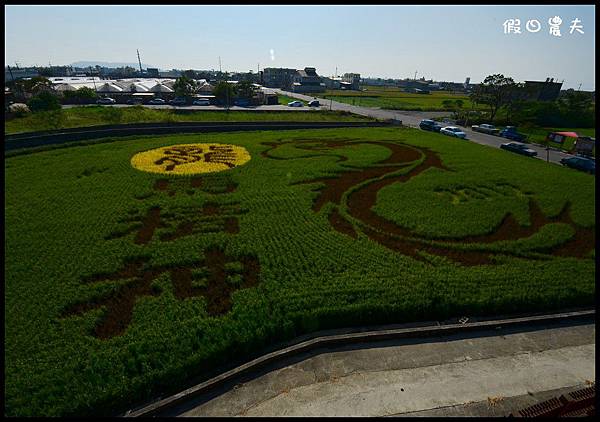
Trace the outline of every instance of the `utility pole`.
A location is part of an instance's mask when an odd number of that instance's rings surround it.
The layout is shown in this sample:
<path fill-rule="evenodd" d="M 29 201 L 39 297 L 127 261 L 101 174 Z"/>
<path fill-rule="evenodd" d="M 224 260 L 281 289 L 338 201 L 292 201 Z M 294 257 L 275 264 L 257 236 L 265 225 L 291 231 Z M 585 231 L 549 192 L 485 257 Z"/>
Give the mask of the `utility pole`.
<path fill-rule="evenodd" d="M 581 89 L 582 83 L 580 83 L 578 89 L 579 92 Z"/>
<path fill-rule="evenodd" d="M 11 76 L 11 79 L 14 83 L 14 77 L 11 69 L 9 65 L 7 65 L 9 72 Z"/>
<path fill-rule="evenodd" d="M 219 55 L 219 72 L 222 73 L 221 64 L 221 59 Z"/>
<path fill-rule="evenodd" d="M 225 82 L 227 87 L 226 90 L 226 111 L 229 111 L 229 84 L 227 81 Z"/>
<path fill-rule="evenodd" d="M 419 71 L 415 71 L 414 80 L 416 81 L 417 72 Z"/>
<path fill-rule="evenodd" d="M 138 61 L 140 70 L 140 74 L 142 74 L 143 73 L 141 61 L 139 51 L 139 49 L 136 49 L 137 53 Z"/>

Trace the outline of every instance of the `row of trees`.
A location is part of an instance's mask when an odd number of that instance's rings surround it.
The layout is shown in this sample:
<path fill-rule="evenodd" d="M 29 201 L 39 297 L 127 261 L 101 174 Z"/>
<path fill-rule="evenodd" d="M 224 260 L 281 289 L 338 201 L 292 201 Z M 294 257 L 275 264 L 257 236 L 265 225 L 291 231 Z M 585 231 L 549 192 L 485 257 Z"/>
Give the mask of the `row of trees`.
<path fill-rule="evenodd" d="M 462 120 L 468 120 L 467 116 L 474 116 L 478 120 L 485 119 L 491 122 L 507 124 L 528 124 L 544 126 L 583 127 L 595 127 L 595 107 L 592 97 L 587 93 L 572 91 L 565 94 L 555 101 L 537 101 L 527 100 L 528 94 L 525 84 L 517 83 L 510 77 L 506 77 L 501 74 L 488 75 L 469 97 L 472 104 L 472 110 L 464 110 L 462 100 L 457 100 L 453 103 L 448 99 L 445 107 L 454 111 L 456 116 Z M 488 115 L 474 112 L 474 108 L 478 103 L 488 107 Z M 503 110 L 504 116 L 500 115 Z"/>
<path fill-rule="evenodd" d="M 226 105 L 231 105 L 237 99 L 251 100 L 256 95 L 257 89 L 250 81 L 241 81 L 236 84 L 232 84 L 225 81 L 222 81 L 217 84 L 213 90 L 213 93 L 219 102 Z M 189 97 L 196 93 L 199 87 L 196 81 L 192 79 L 185 74 L 184 74 L 176 80 L 173 87 L 175 94 L 179 97 Z"/>

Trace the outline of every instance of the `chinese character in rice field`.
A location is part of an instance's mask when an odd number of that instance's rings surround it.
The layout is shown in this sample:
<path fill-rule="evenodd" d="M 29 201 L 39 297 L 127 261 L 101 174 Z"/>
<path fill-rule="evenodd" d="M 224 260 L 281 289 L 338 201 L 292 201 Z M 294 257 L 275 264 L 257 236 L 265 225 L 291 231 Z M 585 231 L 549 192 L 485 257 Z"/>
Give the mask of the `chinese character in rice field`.
<path fill-rule="evenodd" d="M 205 158 L 207 162 L 217 163 L 221 163 L 226 165 L 231 168 L 235 167 L 235 160 L 236 158 L 235 153 L 232 147 L 228 145 L 220 146 L 215 145 L 211 145 L 209 148 L 210 152 L 206 153 Z"/>
<path fill-rule="evenodd" d="M 164 150 L 164 156 L 155 161 L 156 166 L 168 163 L 165 168 L 165 171 L 171 171 L 178 165 L 200 161 L 202 159 L 203 149 L 200 147 L 191 145 L 187 146 L 177 146 L 170 148 Z"/>
<path fill-rule="evenodd" d="M 183 144 L 158 148 L 136 154 L 131 158 L 131 165 L 135 168 L 144 171 L 156 173 L 184 175 L 219 172 L 246 164 L 251 158 L 247 150 L 241 146 L 221 144 Z"/>
<path fill-rule="evenodd" d="M 102 339 L 108 339 L 123 334 L 131 322 L 134 308 L 138 298 L 146 296 L 158 296 L 163 292 L 153 283 L 161 274 L 169 273 L 174 295 L 177 300 L 201 296 L 205 298 L 207 315 L 220 316 L 232 309 L 231 296 L 234 291 L 255 286 L 258 282 L 260 267 L 258 260 L 250 255 L 237 258 L 227 256 L 222 249 L 214 248 L 205 251 L 203 260 L 194 264 L 175 267 L 157 266 L 159 267 L 148 266 L 148 258 L 141 258 L 127 262 L 118 270 L 112 273 L 98 275 L 82 280 L 86 284 L 106 283 L 108 281 L 119 282 L 109 293 L 98 299 L 79 302 L 66 308 L 62 314 L 63 318 L 82 315 L 96 309 L 105 308 L 104 313 L 94 327 L 93 336 Z"/>
<path fill-rule="evenodd" d="M 240 207 L 239 203 L 219 204 L 207 202 L 201 206 L 197 205 L 177 208 L 163 213 L 159 207 L 152 207 L 144 215 L 134 211 L 134 215 L 123 219 L 122 222 L 128 226 L 121 230 L 116 230 L 105 238 L 108 240 L 123 237 L 133 232 L 136 232 L 134 243 L 139 244 L 147 244 L 152 240 L 157 229 L 169 229 L 159 237 L 161 241 L 171 241 L 186 236 L 196 234 L 222 232 L 233 234 L 239 233 L 239 226 L 238 217 L 247 211 Z"/>

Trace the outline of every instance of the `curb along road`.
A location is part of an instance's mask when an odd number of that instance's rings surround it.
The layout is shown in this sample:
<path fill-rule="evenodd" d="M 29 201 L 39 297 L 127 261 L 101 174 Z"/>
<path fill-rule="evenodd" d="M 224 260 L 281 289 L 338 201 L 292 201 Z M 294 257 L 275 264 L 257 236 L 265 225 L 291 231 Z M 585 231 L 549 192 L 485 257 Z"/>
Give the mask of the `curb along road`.
<path fill-rule="evenodd" d="M 496 329 L 548 323 L 576 322 L 595 318 L 595 310 L 584 310 L 578 311 L 540 315 L 471 322 L 466 321 L 441 325 L 439 322 L 427 326 L 393 329 L 385 329 L 354 333 L 318 336 L 266 354 L 208 380 L 166 398 L 161 399 L 137 409 L 127 411 L 122 417 L 156 416 L 168 409 L 212 390 L 224 383 L 250 371 L 255 370 L 265 365 L 291 356 L 300 353 L 326 346 L 372 342 L 383 340 L 406 338 L 414 338 L 438 336 L 456 333 L 463 333 L 488 329 Z"/>

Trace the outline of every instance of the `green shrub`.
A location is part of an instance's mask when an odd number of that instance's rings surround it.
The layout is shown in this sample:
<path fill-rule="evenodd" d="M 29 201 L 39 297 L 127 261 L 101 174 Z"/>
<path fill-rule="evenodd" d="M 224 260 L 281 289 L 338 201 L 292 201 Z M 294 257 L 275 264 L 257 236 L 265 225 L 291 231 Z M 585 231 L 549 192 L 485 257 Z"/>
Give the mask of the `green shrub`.
<path fill-rule="evenodd" d="M 29 100 L 27 104 L 33 113 L 34 112 L 57 110 L 61 109 L 61 105 L 59 100 L 57 96 L 49 92 L 42 92 Z"/>

